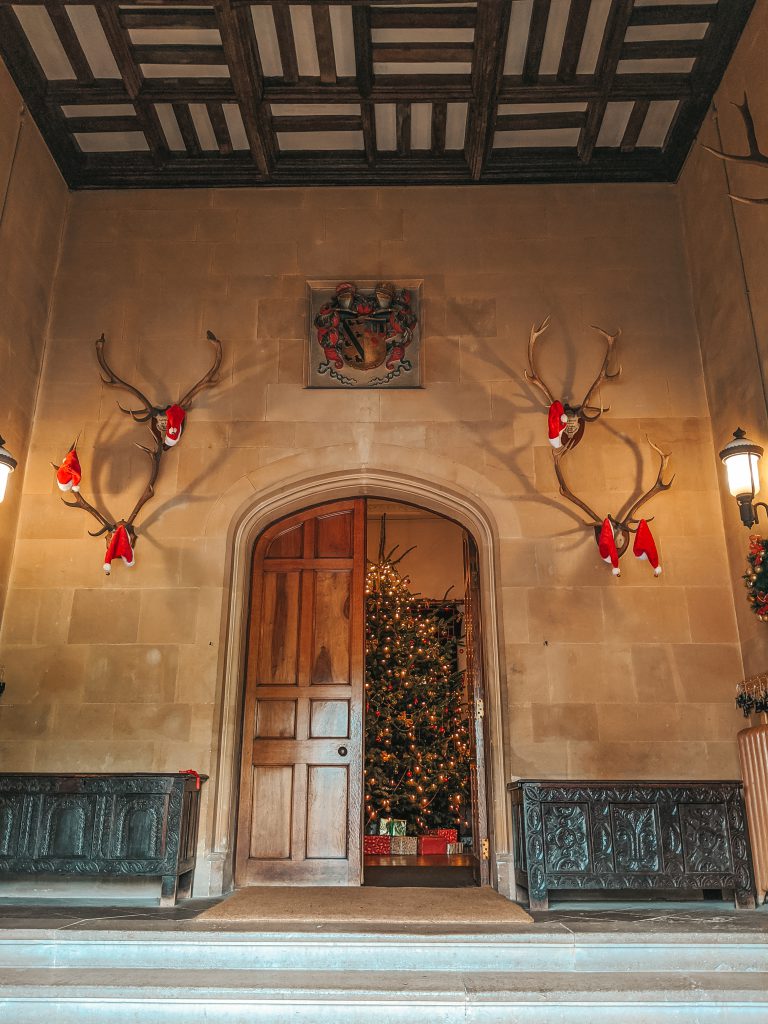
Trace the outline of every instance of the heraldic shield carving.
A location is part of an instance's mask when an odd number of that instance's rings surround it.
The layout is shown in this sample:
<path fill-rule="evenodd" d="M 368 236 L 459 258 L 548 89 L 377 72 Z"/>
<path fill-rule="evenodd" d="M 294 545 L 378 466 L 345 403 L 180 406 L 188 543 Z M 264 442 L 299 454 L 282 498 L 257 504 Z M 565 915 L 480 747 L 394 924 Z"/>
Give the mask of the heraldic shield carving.
<path fill-rule="evenodd" d="M 327 388 L 369 388 L 384 387 L 409 388 L 421 386 L 420 306 L 421 302 L 421 282 L 394 283 L 390 282 L 329 282 L 309 281 L 310 330 L 307 386 Z"/>

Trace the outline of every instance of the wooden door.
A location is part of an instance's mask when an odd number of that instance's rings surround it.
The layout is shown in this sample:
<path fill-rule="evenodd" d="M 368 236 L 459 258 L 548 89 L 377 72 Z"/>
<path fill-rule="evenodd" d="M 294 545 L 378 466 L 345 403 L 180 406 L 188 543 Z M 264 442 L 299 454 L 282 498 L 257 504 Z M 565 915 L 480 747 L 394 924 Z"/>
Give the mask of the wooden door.
<path fill-rule="evenodd" d="M 245 700 L 236 869 L 236 884 L 360 885 L 361 877 L 363 747 L 365 500 L 356 499 L 316 507 L 273 525 L 258 540 L 254 554 Z"/>
<path fill-rule="evenodd" d="M 479 558 L 475 542 L 469 534 L 464 533 L 465 594 L 465 647 L 466 669 L 472 719 L 470 723 L 471 763 L 471 783 L 473 826 L 473 850 L 477 863 L 476 880 L 482 885 L 490 884 L 490 841 L 486 794 L 485 732 L 485 707 L 479 590 Z"/>

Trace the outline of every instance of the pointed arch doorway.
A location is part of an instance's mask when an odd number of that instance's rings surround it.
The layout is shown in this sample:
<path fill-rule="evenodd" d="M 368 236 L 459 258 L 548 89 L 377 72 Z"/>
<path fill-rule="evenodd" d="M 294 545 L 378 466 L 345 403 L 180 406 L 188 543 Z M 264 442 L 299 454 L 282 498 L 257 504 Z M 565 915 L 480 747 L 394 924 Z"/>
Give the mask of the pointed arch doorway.
<path fill-rule="evenodd" d="M 244 697 L 235 876 L 235 885 L 360 885 L 364 880 L 363 838 L 365 625 L 365 585 L 367 498 L 357 497 L 308 508 L 272 524 L 257 538 L 253 555 Z M 491 841 L 486 791 L 484 692 L 478 554 L 473 538 L 463 527 L 453 524 L 463 537 L 464 602 L 467 686 L 470 710 L 473 861 L 476 883 L 488 885 Z"/>

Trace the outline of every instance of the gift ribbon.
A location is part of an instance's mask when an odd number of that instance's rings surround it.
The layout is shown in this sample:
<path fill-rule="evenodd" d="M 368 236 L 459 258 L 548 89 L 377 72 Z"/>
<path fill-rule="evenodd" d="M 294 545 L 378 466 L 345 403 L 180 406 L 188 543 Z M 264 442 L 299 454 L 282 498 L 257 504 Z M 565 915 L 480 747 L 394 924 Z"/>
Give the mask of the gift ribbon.
<path fill-rule="evenodd" d="M 185 770 L 179 770 L 179 774 L 187 774 L 195 776 L 195 788 L 199 791 L 201 787 L 201 777 L 199 773 L 195 770 L 191 769 Z"/>

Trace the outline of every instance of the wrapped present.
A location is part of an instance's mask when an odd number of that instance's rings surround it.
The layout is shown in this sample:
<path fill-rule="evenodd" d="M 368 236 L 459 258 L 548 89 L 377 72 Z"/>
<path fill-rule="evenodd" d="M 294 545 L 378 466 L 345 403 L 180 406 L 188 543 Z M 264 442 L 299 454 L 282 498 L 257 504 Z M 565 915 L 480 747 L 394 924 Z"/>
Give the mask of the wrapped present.
<path fill-rule="evenodd" d="M 424 835 L 418 838 L 417 850 L 419 855 L 445 855 L 447 846 L 447 841 L 444 837 Z"/>
<path fill-rule="evenodd" d="M 379 833 L 383 835 L 394 836 L 406 836 L 406 820 L 387 818 L 381 818 L 379 821 Z"/>
<path fill-rule="evenodd" d="M 446 853 L 449 855 L 458 855 L 463 853 L 465 848 L 463 843 L 459 842 L 447 842 Z"/>
<path fill-rule="evenodd" d="M 462 836 L 460 841 L 466 850 L 471 850 L 474 844 L 472 836 Z"/>
<path fill-rule="evenodd" d="M 387 835 L 364 835 L 364 854 L 374 854 L 387 855 L 391 853 L 391 837 Z"/>
<path fill-rule="evenodd" d="M 391 839 L 391 853 L 401 855 L 416 855 L 418 851 L 418 842 L 416 837 L 402 836 L 393 836 Z"/>
<path fill-rule="evenodd" d="M 453 828 L 431 828 L 426 830 L 424 834 L 428 836 L 435 836 L 443 838 L 448 842 L 454 843 L 458 841 L 458 831 Z"/>

